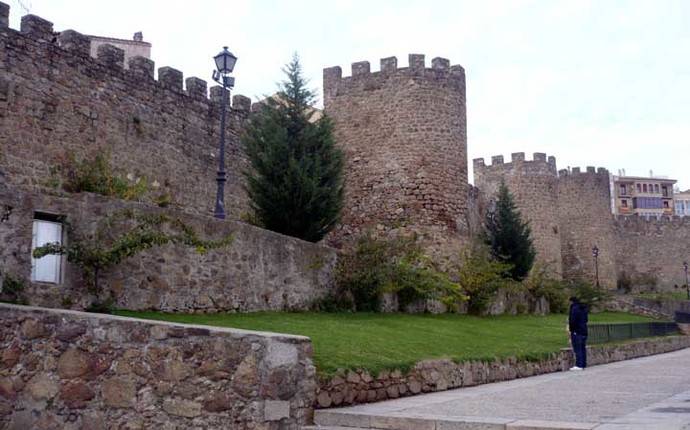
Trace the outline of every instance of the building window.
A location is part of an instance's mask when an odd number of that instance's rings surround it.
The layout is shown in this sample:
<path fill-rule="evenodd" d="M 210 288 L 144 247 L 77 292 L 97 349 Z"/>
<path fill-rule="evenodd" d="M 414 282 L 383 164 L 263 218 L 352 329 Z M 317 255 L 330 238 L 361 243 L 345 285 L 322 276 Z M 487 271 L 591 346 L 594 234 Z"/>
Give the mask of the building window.
<path fill-rule="evenodd" d="M 62 274 L 62 256 L 58 255 L 47 255 L 39 259 L 33 258 L 33 250 L 43 245 L 50 243 L 63 243 L 63 225 L 59 222 L 55 216 L 36 214 L 33 224 L 32 255 L 31 259 L 32 263 L 31 280 L 39 282 L 60 283 Z"/>
<path fill-rule="evenodd" d="M 668 197 L 669 196 L 668 187 L 666 186 L 662 186 L 662 194 L 664 197 Z"/>
<path fill-rule="evenodd" d="M 654 187 L 655 192 L 658 193 L 659 193 L 659 185 L 657 184 L 655 184 Z"/>
<path fill-rule="evenodd" d="M 669 207 L 669 202 L 667 201 L 663 201 L 663 205 L 664 209 L 668 209 Z"/>
<path fill-rule="evenodd" d="M 621 203 L 621 207 L 626 208 L 628 208 L 628 204 L 627 200 L 622 200 Z"/>
<path fill-rule="evenodd" d="M 626 186 L 623 184 L 622 183 L 619 187 L 619 191 L 620 195 L 626 195 Z"/>
<path fill-rule="evenodd" d="M 643 192 L 647 193 L 646 192 L 648 191 L 647 186 L 647 184 L 643 184 Z"/>

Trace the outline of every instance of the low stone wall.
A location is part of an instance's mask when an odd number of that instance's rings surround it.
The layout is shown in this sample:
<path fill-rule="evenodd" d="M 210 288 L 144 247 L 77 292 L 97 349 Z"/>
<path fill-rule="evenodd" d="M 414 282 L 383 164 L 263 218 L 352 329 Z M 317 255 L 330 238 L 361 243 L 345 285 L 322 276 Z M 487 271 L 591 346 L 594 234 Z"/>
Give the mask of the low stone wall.
<path fill-rule="evenodd" d="M 311 420 L 316 386 L 311 341 L 305 337 L 166 323 L 103 315 L 0 304 L 0 428 L 17 429 L 167 429 L 218 428 L 276 430 L 296 430 Z"/>
<path fill-rule="evenodd" d="M 666 300 L 656 300 L 622 295 L 615 297 L 606 304 L 606 310 L 631 313 L 655 318 L 674 319 L 676 311 L 690 313 L 690 301 Z"/>
<path fill-rule="evenodd" d="M 170 312 L 198 312 L 307 310 L 314 301 L 329 294 L 333 287 L 333 270 L 338 255 L 334 249 L 279 234 L 244 223 L 185 213 L 177 210 L 115 199 L 89 193 L 68 194 L 59 196 L 23 192 L 13 188 L 4 188 L 0 185 L 0 275 L 0 285 L 3 275 L 12 275 L 25 284 L 24 296 L 30 305 L 82 310 L 94 301 L 79 267 L 65 261 L 62 281 L 57 284 L 31 281 L 32 222 L 36 213 L 49 213 L 64 218 L 66 241 L 73 240 L 73 234 L 92 234 L 107 216 L 128 211 L 139 214 L 161 214 L 182 221 L 197 232 L 201 238 L 219 240 L 231 235 L 233 239 L 230 245 L 201 254 L 191 247 L 171 244 L 144 251 L 101 273 L 102 299 L 111 294 L 115 307 L 133 310 L 156 310 Z M 124 233 L 111 226 L 112 235 Z"/>
<path fill-rule="evenodd" d="M 327 380 L 320 381 L 315 408 L 325 408 L 373 402 L 424 393 L 442 391 L 450 389 L 503 381 L 566 370 L 574 365 L 573 355 L 570 349 L 564 349 L 536 362 L 511 358 L 487 362 L 476 361 L 457 363 L 449 359 L 427 360 L 420 362 L 409 371 L 404 373 L 398 370 L 381 372 L 377 377 L 363 370 L 343 372 Z M 596 365 L 674 351 L 690 347 L 690 336 L 671 336 L 663 338 L 646 339 L 623 344 L 611 345 L 599 345 L 588 348 L 588 365 Z"/>

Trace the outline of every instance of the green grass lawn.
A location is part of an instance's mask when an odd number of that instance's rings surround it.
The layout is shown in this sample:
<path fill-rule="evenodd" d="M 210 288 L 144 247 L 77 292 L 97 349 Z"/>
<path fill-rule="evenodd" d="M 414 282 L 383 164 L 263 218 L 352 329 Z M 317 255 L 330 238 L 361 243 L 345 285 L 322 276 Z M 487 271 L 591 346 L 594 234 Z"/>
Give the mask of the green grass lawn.
<path fill-rule="evenodd" d="M 347 313 L 284 313 L 268 312 L 241 314 L 223 314 L 191 315 L 150 312 L 116 311 L 117 315 L 159 320 L 303 335 L 311 337 L 313 343 L 315 363 L 320 374 L 327 375 L 334 373 L 338 368 L 350 369 L 363 368 L 375 373 L 384 369 L 407 369 L 420 360 L 434 358 L 450 358 L 457 361 L 515 356 L 529 358 L 536 358 L 568 346 L 565 328 L 567 317 L 563 315 L 478 317 L 452 314 L 430 315 Z M 648 321 L 648 318 L 622 313 L 600 313 L 590 315 L 590 322 L 595 323 Z"/>

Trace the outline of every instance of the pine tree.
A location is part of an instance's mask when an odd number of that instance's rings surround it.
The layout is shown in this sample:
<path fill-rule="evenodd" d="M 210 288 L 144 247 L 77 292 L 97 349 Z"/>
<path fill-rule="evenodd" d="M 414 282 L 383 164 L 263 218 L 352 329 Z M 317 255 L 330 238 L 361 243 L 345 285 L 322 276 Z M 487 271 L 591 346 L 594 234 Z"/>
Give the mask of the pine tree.
<path fill-rule="evenodd" d="M 280 84 L 278 95 L 267 99 L 262 108 L 252 119 L 243 137 L 243 144 L 251 166 L 245 173 L 250 203 L 256 223 L 267 229 L 313 242 L 321 240 L 338 222 L 343 203 L 343 153 L 334 143 L 332 121 L 325 115 L 317 120 L 311 121 L 315 111 L 312 106 L 315 99 L 315 93 L 306 87 L 307 83 L 303 76 L 299 59 L 296 54 L 283 70 L 287 79 Z"/>
<path fill-rule="evenodd" d="M 490 246 L 492 255 L 497 260 L 511 265 L 510 274 L 513 279 L 518 280 L 524 279 L 532 268 L 536 254 L 534 249 L 529 225 L 521 219 L 521 214 L 517 209 L 512 196 L 504 182 L 500 184 L 495 209 L 488 212 L 486 222 L 487 242 Z"/>

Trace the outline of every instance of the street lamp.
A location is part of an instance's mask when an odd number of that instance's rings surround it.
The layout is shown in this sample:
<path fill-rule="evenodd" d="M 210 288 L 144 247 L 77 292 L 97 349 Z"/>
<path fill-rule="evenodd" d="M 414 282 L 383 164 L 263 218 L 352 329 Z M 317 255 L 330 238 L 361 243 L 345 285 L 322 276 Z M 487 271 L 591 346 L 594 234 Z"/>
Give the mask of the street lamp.
<path fill-rule="evenodd" d="M 688 300 L 690 300 L 690 287 L 688 283 L 688 263 L 686 260 L 683 264 L 685 275 L 685 285 L 687 293 Z"/>
<path fill-rule="evenodd" d="M 599 288 L 600 286 L 599 282 L 598 263 L 599 248 L 595 245 L 592 249 L 592 254 L 594 258 L 595 266 L 596 287 Z"/>
<path fill-rule="evenodd" d="M 224 202 L 224 185 L 226 181 L 225 162 L 225 127 L 227 103 L 226 90 L 230 90 L 234 85 L 234 77 L 229 76 L 232 72 L 238 58 L 230 52 L 226 45 L 220 53 L 213 57 L 217 70 L 213 70 L 212 78 L 221 85 L 223 89 L 221 96 L 221 113 L 220 136 L 219 159 L 219 168 L 217 174 L 217 193 L 214 217 L 221 219 L 225 219 Z"/>

